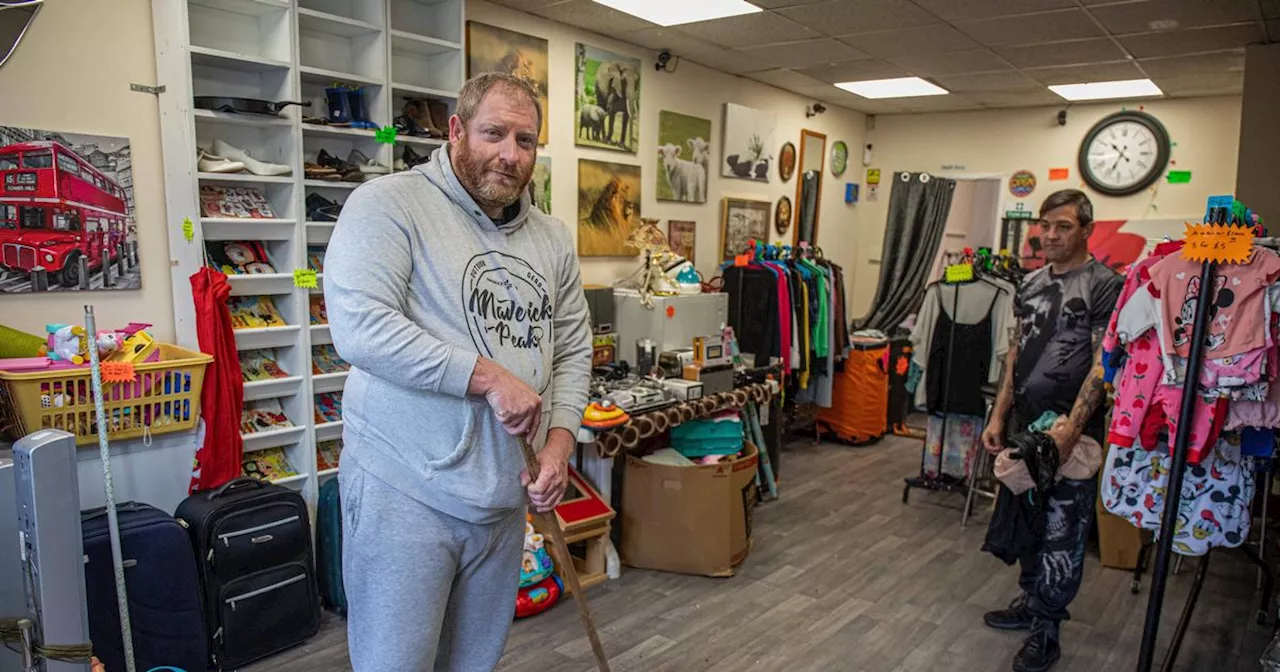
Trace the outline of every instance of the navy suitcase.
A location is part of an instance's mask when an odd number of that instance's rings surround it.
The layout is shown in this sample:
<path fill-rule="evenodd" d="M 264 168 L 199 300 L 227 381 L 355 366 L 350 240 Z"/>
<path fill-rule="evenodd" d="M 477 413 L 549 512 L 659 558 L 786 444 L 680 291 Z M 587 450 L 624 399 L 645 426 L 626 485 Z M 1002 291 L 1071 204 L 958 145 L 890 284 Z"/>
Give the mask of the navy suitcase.
<path fill-rule="evenodd" d="M 320 488 L 317 509 L 317 571 L 322 602 L 325 607 L 345 617 L 347 605 L 342 576 L 342 518 L 339 485 L 337 477 L 328 479 Z"/>
<path fill-rule="evenodd" d="M 207 647 L 196 562 L 186 532 L 173 517 L 149 505 L 129 502 L 116 505 L 136 669 L 147 670 L 164 666 L 193 672 L 206 669 Z M 90 635 L 95 654 L 108 670 L 125 670 L 125 664 L 106 507 L 82 511 L 82 528 Z"/>

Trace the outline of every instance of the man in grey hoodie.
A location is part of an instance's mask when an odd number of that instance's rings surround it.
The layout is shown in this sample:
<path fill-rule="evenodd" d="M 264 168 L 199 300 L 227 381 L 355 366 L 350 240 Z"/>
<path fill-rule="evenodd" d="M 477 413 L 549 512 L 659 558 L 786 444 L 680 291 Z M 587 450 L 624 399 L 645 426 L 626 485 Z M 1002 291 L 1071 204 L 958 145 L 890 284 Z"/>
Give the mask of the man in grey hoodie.
<path fill-rule="evenodd" d="M 374 180 L 358 188 L 345 203 L 327 252 L 324 288 L 334 346 L 352 366 L 344 392 L 344 450 L 339 478 L 343 513 L 343 569 L 348 608 L 349 651 L 354 672 L 492 670 L 500 660 L 514 612 L 524 534 L 526 496 L 540 512 L 558 505 L 567 484 L 567 465 L 586 401 L 591 362 L 590 328 L 573 241 L 567 226 L 532 207 L 527 188 L 534 166 L 542 113 L 535 90 L 517 78 L 488 72 L 468 81 L 459 92 L 456 114 L 449 119 L 449 143 L 416 168 Z M 519 438 L 539 448 L 540 478 L 531 484 L 525 472 Z"/>

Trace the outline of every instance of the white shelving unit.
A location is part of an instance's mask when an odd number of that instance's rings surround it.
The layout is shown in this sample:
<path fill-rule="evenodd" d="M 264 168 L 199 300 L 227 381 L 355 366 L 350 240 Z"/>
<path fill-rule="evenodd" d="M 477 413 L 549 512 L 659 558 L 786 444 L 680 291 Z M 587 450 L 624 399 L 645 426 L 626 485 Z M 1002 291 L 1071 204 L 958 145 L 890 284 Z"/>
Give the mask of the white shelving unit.
<path fill-rule="evenodd" d="M 236 331 L 237 350 L 272 349 L 289 377 L 245 384 L 245 402 L 277 398 L 295 426 L 243 435 L 246 453 L 281 446 L 299 474 L 275 482 L 299 490 L 314 508 L 320 482 L 337 472 L 317 469 L 316 444 L 341 437 L 342 422 L 316 423 L 313 396 L 344 389 L 347 373 L 312 374 L 312 346 L 333 343 L 327 325 L 309 325 L 309 291 L 292 286 L 292 269 L 307 267 L 307 246 L 328 245 L 335 223 L 308 220 L 306 198 L 311 192 L 341 204 L 359 184 L 305 179 L 304 163 L 314 163 L 321 149 L 342 160 L 354 149 L 388 167 L 406 146 L 421 154 L 444 143 L 440 140 L 402 136 L 392 145 L 377 143 L 373 130 L 302 123 L 303 116 L 325 117 L 325 88 L 337 83 L 363 88 L 366 111 L 371 122 L 386 127 L 401 113 L 405 97 L 439 99 L 452 111 L 465 74 L 465 0 L 169 0 L 152 3 L 158 83 L 165 86 L 160 103 L 168 217 L 171 270 L 177 339 L 183 347 L 197 347 L 190 278 L 204 263 L 205 241 L 263 240 L 277 274 L 229 276 L 233 295 L 270 295 L 289 326 Z M 275 220 L 200 217 L 199 189 L 203 184 L 259 188 L 273 208 Z M 256 159 L 291 166 L 291 176 L 201 173 L 196 167 L 197 150 L 209 147 L 215 138 L 247 151 Z M 311 108 L 286 107 L 277 118 L 194 109 L 193 96 L 204 95 L 312 102 Z M 194 224 L 194 241 L 185 240 L 180 224 L 188 216 Z"/>

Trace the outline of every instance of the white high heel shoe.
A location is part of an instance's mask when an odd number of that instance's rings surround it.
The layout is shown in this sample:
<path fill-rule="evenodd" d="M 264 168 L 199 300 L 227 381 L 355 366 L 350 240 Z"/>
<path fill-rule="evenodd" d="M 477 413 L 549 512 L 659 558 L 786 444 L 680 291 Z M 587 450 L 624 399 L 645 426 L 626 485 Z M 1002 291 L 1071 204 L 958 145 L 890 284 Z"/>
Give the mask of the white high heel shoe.
<path fill-rule="evenodd" d="M 209 153 L 204 150 L 200 150 L 198 157 L 198 171 L 208 173 L 219 173 L 223 174 L 243 171 L 246 167 L 244 163 L 237 161 L 232 161 L 224 157 Z"/>
<path fill-rule="evenodd" d="M 265 162 L 254 159 L 248 151 L 237 148 L 216 138 L 213 142 L 212 151 L 217 155 L 243 163 L 245 168 L 252 174 L 262 176 L 284 176 L 291 175 L 293 169 L 288 165 Z"/>

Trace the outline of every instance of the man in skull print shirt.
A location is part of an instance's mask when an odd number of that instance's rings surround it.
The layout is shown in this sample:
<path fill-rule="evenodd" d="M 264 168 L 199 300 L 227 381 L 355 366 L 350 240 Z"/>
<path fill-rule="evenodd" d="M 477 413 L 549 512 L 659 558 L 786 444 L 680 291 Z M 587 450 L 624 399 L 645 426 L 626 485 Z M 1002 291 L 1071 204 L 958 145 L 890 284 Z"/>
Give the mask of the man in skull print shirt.
<path fill-rule="evenodd" d="M 1082 433 L 1103 442 L 1104 395 L 1099 343 L 1123 285 L 1123 278 L 1089 255 L 1088 240 L 1093 231 L 1092 205 L 1087 196 L 1078 190 L 1063 190 L 1050 195 L 1041 206 L 1039 224 L 1047 265 L 1024 277 L 1013 303 L 1019 326 L 1012 336 L 1001 385 L 982 442 L 993 455 L 1003 449 L 1006 432 L 1019 433 L 1048 410 L 1066 418 L 1047 433 L 1055 439 L 1063 463 Z M 1063 479 L 1047 494 L 1045 530 L 1040 550 L 1020 558 L 1022 594 L 1006 609 L 986 613 L 983 621 L 994 629 L 1031 631 L 1013 662 L 1014 672 L 1042 672 L 1051 668 L 1060 656 L 1060 622 L 1069 618 L 1067 607 L 1079 591 L 1083 573 L 1084 549 L 1094 510 L 1095 481 Z"/>

